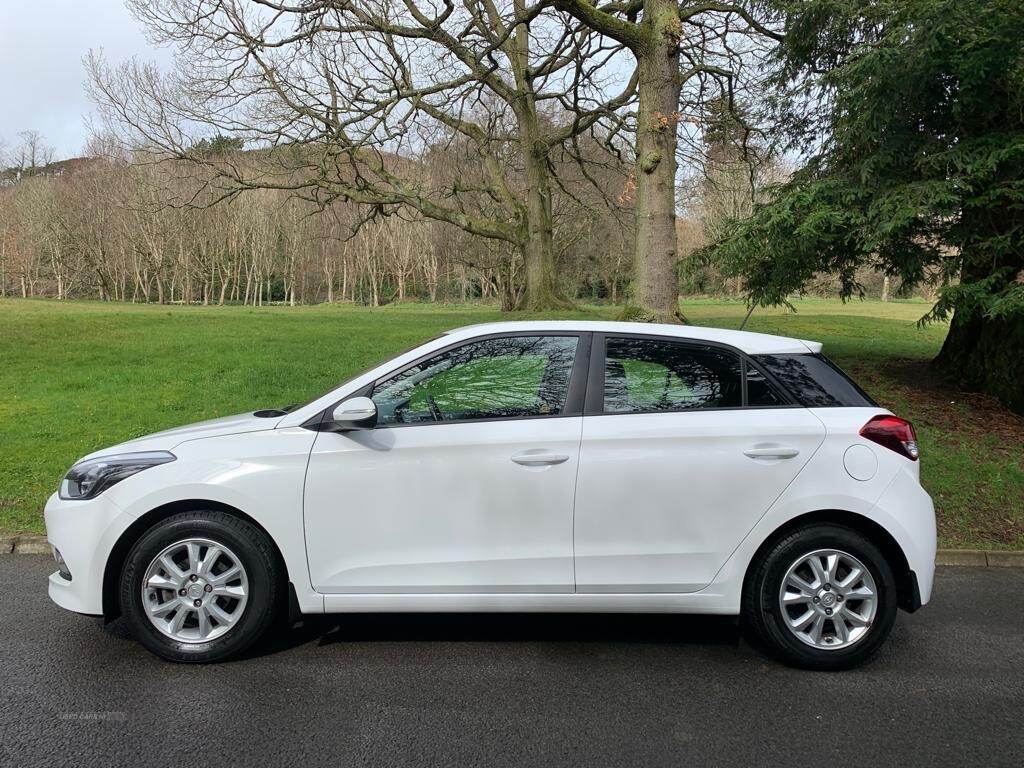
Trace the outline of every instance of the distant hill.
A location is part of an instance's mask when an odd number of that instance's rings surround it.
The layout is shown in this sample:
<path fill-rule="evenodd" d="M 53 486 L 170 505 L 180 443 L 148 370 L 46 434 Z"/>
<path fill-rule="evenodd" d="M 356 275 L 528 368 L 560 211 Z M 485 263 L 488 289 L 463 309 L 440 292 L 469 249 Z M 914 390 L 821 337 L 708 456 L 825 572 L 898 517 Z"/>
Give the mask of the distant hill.
<path fill-rule="evenodd" d="M 40 176 L 53 178 L 76 173 L 88 169 L 98 162 L 97 158 L 77 157 L 52 162 L 46 165 L 33 169 L 20 169 L 16 167 L 11 167 L 4 169 L 0 169 L 0 186 L 9 186 L 24 178 L 31 176 Z"/>

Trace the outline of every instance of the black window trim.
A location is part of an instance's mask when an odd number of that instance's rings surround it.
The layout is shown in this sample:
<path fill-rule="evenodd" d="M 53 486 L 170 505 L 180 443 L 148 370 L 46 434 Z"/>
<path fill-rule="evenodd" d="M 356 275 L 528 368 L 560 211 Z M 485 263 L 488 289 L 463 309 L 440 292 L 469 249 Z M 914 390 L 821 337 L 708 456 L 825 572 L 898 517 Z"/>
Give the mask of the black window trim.
<path fill-rule="evenodd" d="M 755 367 L 773 381 L 780 390 L 784 392 L 791 401 L 804 408 L 816 408 L 873 407 L 878 408 L 883 407 L 869 394 L 841 367 L 820 351 L 816 352 L 809 351 L 805 353 L 797 352 L 760 353 L 757 357 L 809 357 L 818 359 L 841 376 L 851 387 L 854 391 L 864 398 L 867 404 L 863 405 L 822 404 L 806 405 L 773 375 L 768 370 L 759 360 L 752 359 Z"/>
<path fill-rule="evenodd" d="M 525 416 L 499 416 L 483 418 L 454 419 L 441 421 L 385 424 L 374 425 L 373 429 L 387 429 L 437 426 L 455 424 L 467 424 L 544 419 L 573 418 L 582 416 L 587 383 L 586 371 L 589 365 L 593 333 L 586 331 L 555 330 L 547 331 L 522 330 L 484 334 L 454 341 L 450 344 L 433 350 L 398 368 L 392 370 L 356 391 L 332 404 L 309 422 L 323 423 L 338 404 L 353 397 L 360 396 L 372 397 L 373 392 L 379 385 L 432 358 L 463 346 L 491 339 L 521 337 L 526 338 L 550 336 L 554 337 L 577 338 L 577 345 L 569 380 L 569 385 L 565 405 L 559 414 L 540 414 Z"/>
<path fill-rule="evenodd" d="M 745 408 L 754 409 L 788 408 L 803 407 L 781 383 L 761 365 L 749 355 L 740 351 L 743 362 L 743 400 Z M 747 379 L 747 371 L 749 367 L 759 372 L 771 390 L 781 398 L 784 402 L 778 405 L 749 405 Z"/>
<path fill-rule="evenodd" d="M 583 416 L 626 416 L 633 415 L 748 410 L 765 410 L 803 408 L 779 382 L 745 352 L 729 344 L 661 334 L 651 334 L 627 332 L 594 332 L 590 350 L 590 362 Z M 673 343 L 696 350 L 710 348 L 718 349 L 736 355 L 741 363 L 741 406 L 733 406 L 671 409 L 652 409 L 613 413 L 604 413 L 604 381 L 606 354 L 606 342 L 608 338 L 633 338 Z M 746 375 L 747 365 L 758 371 L 785 402 L 778 405 L 748 405 L 748 399 Z"/>
<path fill-rule="evenodd" d="M 803 409 L 786 387 L 747 353 L 729 344 L 653 333 L 556 330 L 490 333 L 463 339 L 429 352 L 398 368 L 394 369 L 333 403 L 300 426 L 320 431 L 329 424 L 329 416 L 340 403 L 357 396 L 370 397 L 378 385 L 435 356 L 468 344 L 494 338 L 550 336 L 578 338 L 565 406 L 560 414 L 540 414 L 529 416 L 498 417 L 377 425 L 372 429 L 385 429 L 510 421 L 585 417 L 748 410 Z M 603 413 L 605 353 L 605 339 L 610 338 L 637 338 L 674 343 L 698 349 L 712 347 L 737 355 L 741 359 L 742 393 L 742 406 L 634 411 L 623 413 Z M 749 406 L 748 401 L 746 375 L 747 365 L 757 370 L 785 402 L 779 405 Z"/>

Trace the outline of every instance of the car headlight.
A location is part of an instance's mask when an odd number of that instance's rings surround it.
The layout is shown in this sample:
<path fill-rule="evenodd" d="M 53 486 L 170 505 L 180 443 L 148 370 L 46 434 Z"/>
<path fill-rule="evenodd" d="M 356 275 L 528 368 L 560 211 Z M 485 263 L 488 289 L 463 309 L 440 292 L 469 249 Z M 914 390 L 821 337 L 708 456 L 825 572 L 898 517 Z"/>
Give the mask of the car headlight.
<path fill-rule="evenodd" d="M 119 454 L 99 457 L 79 462 L 70 469 L 61 483 L 59 497 L 66 500 L 82 500 L 94 498 L 115 484 L 145 469 L 177 460 L 173 453 L 162 451 Z"/>

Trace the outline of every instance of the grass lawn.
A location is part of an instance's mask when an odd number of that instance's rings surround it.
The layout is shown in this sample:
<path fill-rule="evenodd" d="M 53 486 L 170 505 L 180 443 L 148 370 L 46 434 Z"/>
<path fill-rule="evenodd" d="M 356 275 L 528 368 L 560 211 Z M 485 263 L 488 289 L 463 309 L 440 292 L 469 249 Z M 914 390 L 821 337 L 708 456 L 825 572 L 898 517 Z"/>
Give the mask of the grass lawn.
<path fill-rule="evenodd" d="M 72 462 L 87 452 L 154 431 L 212 417 L 310 399 L 354 373 L 451 327 L 502 318 L 500 311 L 486 306 L 405 305 L 373 309 L 340 305 L 308 307 L 177 307 L 71 302 L 0 300 L 0 533 L 42 532 L 42 506 Z M 747 329 L 823 341 L 827 352 L 884 405 L 914 421 L 922 446 L 924 484 L 936 501 L 942 547 L 1024 548 L 1024 421 L 985 397 L 954 391 L 935 379 L 926 363 L 940 347 L 945 328 L 918 329 L 914 323 L 928 308 L 924 303 L 807 301 L 798 302 L 798 312 L 756 311 Z M 683 309 L 693 323 L 736 329 L 746 310 L 740 302 L 687 301 Z M 574 316 L 610 320 L 615 308 L 583 307 Z"/>

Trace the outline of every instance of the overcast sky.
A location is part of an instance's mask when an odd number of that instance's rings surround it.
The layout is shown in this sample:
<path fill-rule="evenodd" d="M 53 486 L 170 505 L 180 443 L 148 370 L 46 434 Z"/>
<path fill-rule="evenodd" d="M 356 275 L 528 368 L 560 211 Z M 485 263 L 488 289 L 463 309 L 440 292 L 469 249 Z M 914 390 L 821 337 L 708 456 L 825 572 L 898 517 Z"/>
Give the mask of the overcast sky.
<path fill-rule="evenodd" d="M 19 131 L 34 129 L 40 131 L 56 150 L 56 159 L 80 155 L 87 137 L 83 117 L 91 110 L 83 86 L 84 77 L 83 58 L 90 48 L 102 49 L 112 63 L 137 56 L 145 60 L 169 61 L 169 52 L 151 49 L 136 22 L 124 7 L 123 0 L 34 0 L 27 2 L 0 0 L 0 138 L 11 148 Z"/>

